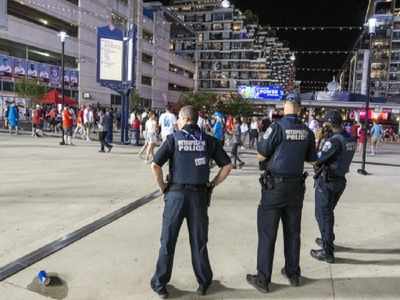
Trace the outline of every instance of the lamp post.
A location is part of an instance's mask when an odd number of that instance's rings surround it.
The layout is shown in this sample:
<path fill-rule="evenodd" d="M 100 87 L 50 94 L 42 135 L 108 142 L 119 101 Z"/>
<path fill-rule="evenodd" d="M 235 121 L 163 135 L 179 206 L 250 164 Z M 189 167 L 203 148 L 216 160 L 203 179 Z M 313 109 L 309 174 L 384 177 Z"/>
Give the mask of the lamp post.
<path fill-rule="evenodd" d="M 61 93 L 62 98 L 61 117 L 61 121 L 62 119 L 65 101 L 65 86 L 64 81 L 65 65 L 64 61 L 65 49 L 65 42 L 68 37 L 68 34 L 64 31 L 62 31 L 58 33 L 58 37 L 60 38 L 61 44 Z M 60 144 L 61 145 L 65 145 L 64 134 L 64 130 L 62 125 L 61 123 L 61 128 L 62 138 Z"/>
<path fill-rule="evenodd" d="M 365 117 L 363 127 L 365 137 L 363 145 L 362 160 L 362 164 L 361 168 L 357 172 L 362 175 L 370 175 L 366 170 L 366 155 L 368 138 L 367 134 L 369 121 L 369 115 L 370 99 L 371 97 L 370 92 L 371 72 L 371 68 L 373 49 L 373 38 L 376 33 L 376 28 L 377 18 L 370 18 L 368 21 L 369 45 L 369 54 L 367 84 L 367 98 L 365 108 Z"/>

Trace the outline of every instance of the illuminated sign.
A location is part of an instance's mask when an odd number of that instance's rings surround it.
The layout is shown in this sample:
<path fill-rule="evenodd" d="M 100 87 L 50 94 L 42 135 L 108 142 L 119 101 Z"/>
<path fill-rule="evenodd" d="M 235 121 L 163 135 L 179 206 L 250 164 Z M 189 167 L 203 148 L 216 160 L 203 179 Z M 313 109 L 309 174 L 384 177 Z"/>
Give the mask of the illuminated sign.
<path fill-rule="evenodd" d="M 99 61 L 100 68 L 100 80 L 122 81 L 123 61 L 123 42 L 119 40 L 110 39 L 104 38 L 100 38 L 100 63 Z"/>
<path fill-rule="evenodd" d="M 284 90 L 279 86 L 239 86 L 238 88 L 238 92 L 242 97 L 246 99 L 263 100 L 273 100 L 278 101 L 283 99 L 284 95 Z"/>

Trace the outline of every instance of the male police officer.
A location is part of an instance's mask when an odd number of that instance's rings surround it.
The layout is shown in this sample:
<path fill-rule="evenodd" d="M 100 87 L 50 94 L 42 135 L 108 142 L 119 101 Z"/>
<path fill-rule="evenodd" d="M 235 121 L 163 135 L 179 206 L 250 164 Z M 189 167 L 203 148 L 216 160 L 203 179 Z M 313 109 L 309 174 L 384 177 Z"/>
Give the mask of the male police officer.
<path fill-rule="evenodd" d="M 284 238 L 284 250 L 286 263 L 281 273 L 288 278 L 291 285 L 297 287 L 300 283 L 300 269 L 299 265 L 300 247 L 301 216 L 305 190 L 305 184 L 304 161 L 313 162 L 317 159 L 316 155 L 314 134 L 298 117 L 301 103 L 298 96 L 293 94 L 288 96 L 284 104 L 284 117 L 271 125 L 258 145 L 258 159 L 264 162 L 265 173 L 260 180 L 262 187 L 262 198 L 259 206 L 257 219 L 258 227 L 257 275 L 247 275 L 247 281 L 259 291 L 265 293 L 269 292 L 269 284 L 271 280 L 275 244 L 279 222 L 282 218 Z"/>
<path fill-rule="evenodd" d="M 209 261 L 207 248 L 208 232 L 208 205 L 210 189 L 224 181 L 231 171 L 231 161 L 219 142 L 214 138 L 202 132 L 197 125 L 197 113 L 192 106 L 185 106 L 180 110 L 178 122 L 179 131 L 169 135 L 156 154 L 152 165 L 152 169 L 160 189 L 165 195 L 165 205 L 163 217 L 160 252 L 155 273 L 151 281 L 151 288 L 162 298 L 168 298 L 168 293 L 166 286 L 170 279 L 172 271 L 174 253 L 179 231 L 185 217 L 187 221 L 189 232 L 192 256 L 192 263 L 199 286 L 197 293 L 204 296 L 212 281 L 212 273 Z M 209 183 L 210 168 L 208 163 L 212 158 L 221 169 L 214 179 Z M 161 167 L 169 160 L 169 179 L 167 185 L 163 179 L 163 173 Z"/>
<path fill-rule="evenodd" d="M 323 248 L 320 250 L 311 250 L 311 256 L 319 260 L 334 264 L 334 241 L 335 237 L 334 232 L 334 209 L 346 186 L 345 174 L 349 172 L 349 168 L 356 150 L 356 142 L 342 127 L 342 117 L 338 111 L 329 111 L 325 117 L 327 123 L 331 125 L 333 132 L 332 136 L 325 141 L 316 164 L 315 214 L 321 234 L 321 238 L 317 238 L 316 243 Z"/>

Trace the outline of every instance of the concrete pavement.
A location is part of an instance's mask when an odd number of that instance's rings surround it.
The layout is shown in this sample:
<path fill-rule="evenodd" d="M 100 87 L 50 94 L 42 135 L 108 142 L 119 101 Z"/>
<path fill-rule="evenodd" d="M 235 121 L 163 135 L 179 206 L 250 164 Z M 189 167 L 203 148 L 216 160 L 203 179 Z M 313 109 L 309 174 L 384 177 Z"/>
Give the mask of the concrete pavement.
<path fill-rule="evenodd" d="M 399 168 L 374 165 L 367 165 L 367 169 L 374 175 L 363 177 L 354 172 L 360 166 L 355 163 L 348 179 L 349 185 L 336 210 L 337 264 L 329 265 L 315 261 L 308 255 L 318 231 L 314 216 L 312 180 L 308 178 L 303 217 L 301 264 L 305 278 L 303 287 L 291 288 L 279 272 L 284 263 L 281 231 L 276 246 L 272 294 L 262 295 L 252 289 L 245 281 L 246 273 L 255 272 L 257 239 L 256 226 L 256 210 L 259 199 L 258 173 L 253 155 L 245 155 L 246 168 L 234 171 L 225 184 L 217 188 L 210 211 L 210 226 L 209 249 L 215 281 L 206 299 L 394 299 L 400 299 L 400 237 Z M 110 154 L 98 154 L 96 145 L 83 143 L 71 148 L 56 146 L 54 139 L 38 139 L 33 141 L 28 137 L 8 137 L 0 135 L 0 152 L 5 172 L 1 173 L 0 221 L 1 225 L 0 249 L 2 265 L 111 211 L 154 190 L 155 186 L 150 177 L 149 168 L 134 155 L 136 148 L 120 147 Z M 0 283 L 0 295 L 10 295 L 3 299 L 47 299 L 30 291 L 35 274 L 42 269 L 57 273 L 65 282 L 61 299 L 87 300 L 92 299 L 157 299 L 148 286 L 157 257 L 163 204 L 161 199 L 157 199 L 87 237 Z M 177 247 L 171 291 L 172 298 L 187 299 L 199 299 L 193 292 L 197 287 L 191 266 L 187 228 L 183 225 Z M 370 159 L 378 163 L 399 164 L 400 146 L 385 146 L 384 153 Z M 35 290 L 49 296 L 57 297 L 57 293 L 51 294 Z"/>

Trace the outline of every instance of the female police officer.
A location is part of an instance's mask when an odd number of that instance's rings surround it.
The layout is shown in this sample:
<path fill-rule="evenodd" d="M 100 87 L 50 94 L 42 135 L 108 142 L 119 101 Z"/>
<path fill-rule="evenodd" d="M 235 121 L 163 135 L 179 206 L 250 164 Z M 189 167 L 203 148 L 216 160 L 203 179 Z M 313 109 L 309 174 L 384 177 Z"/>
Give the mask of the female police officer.
<path fill-rule="evenodd" d="M 151 281 L 151 287 L 163 300 L 169 296 L 166 286 L 170 279 L 172 272 L 174 253 L 180 227 L 185 217 L 188 225 L 192 256 L 192 263 L 199 286 L 198 291 L 199 295 L 205 295 L 212 280 L 212 273 L 209 261 L 207 248 L 208 232 L 208 209 L 210 190 L 225 180 L 232 168 L 230 159 L 218 141 L 214 138 L 202 132 L 197 125 L 197 113 L 192 106 L 185 106 L 180 110 L 178 122 L 179 130 L 168 136 L 166 140 L 155 155 L 152 166 L 153 173 L 161 191 L 165 194 L 165 205 L 162 224 L 161 245 L 156 271 Z M 210 170 L 209 163 L 212 158 L 221 169 L 213 180 L 209 183 Z M 164 183 L 162 167 L 169 160 L 169 178 L 168 183 Z"/>
<path fill-rule="evenodd" d="M 271 279 L 274 251 L 279 221 L 282 220 L 284 237 L 284 251 L 286 264 L 281 273 L 288 278 L 292 286 L 299 286 L 300 270 L 299 264 L 300 248 L 301 216 L 305 190 L 304 161 L 313 162 L 317 159 L 316 155 L 314 135 L 298 117 L 300 110 L 300 98 L 296 95 L 289 95 L 284 104 L 284 116 L 280 121 L 273 123 L 264 135 L 258 146 L 258 160 L 266 162 L 265 168 L 266 172 L 261 178 L 262 188 L 262 198 L 259 206 L 257 219 L 258 229 L 257 275 L 247 275 L 247 281 L 259 291 L 265 293 L 269 292 L 269 284 Z"/>

